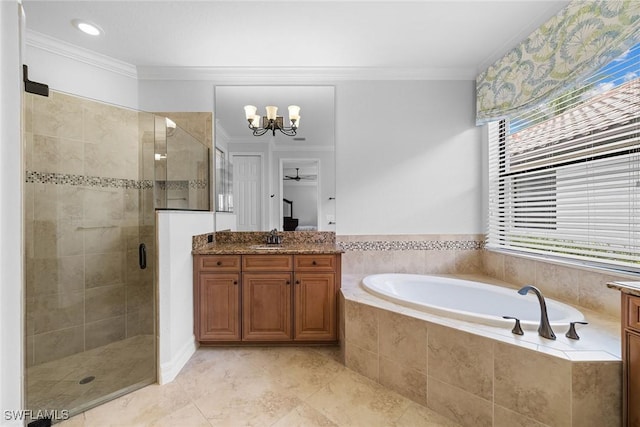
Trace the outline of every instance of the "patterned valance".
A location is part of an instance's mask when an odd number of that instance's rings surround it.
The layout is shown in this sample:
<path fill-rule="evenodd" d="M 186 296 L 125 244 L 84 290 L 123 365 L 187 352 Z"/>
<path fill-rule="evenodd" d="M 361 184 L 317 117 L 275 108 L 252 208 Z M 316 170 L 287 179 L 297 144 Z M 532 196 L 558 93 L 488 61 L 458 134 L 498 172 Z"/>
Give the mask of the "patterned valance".
<path fill-rule="evenodd" d="M 617 1 L 613 0 L 587 1 L 572 0 L 564 9 L 477 77 L 476 82 L 477 123 L 482 123 L 518 112 L 542 102 L 578 80 L 618 57 L 634 44 L 640 40 L 640 0 Z"/>

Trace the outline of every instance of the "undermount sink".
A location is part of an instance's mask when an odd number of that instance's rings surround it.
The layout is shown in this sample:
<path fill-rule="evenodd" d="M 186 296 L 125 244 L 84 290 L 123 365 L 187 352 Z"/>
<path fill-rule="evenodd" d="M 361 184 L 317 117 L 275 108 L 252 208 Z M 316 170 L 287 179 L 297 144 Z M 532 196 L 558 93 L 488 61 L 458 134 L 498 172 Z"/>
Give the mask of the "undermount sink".
<path fill-rule="evenodd" d="M 259 250 L 271 250 L 280 249 L 283 247 L 280 245 L 253 245 L 249 248 Z"/>

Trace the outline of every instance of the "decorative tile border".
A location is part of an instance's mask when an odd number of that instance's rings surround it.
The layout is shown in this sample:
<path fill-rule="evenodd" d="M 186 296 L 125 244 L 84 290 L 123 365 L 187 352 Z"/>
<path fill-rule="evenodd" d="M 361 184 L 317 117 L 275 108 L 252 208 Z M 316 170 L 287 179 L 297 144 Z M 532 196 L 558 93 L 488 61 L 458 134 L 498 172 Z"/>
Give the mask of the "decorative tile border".
<path fill-rule="evenodd" d="M 160 190 L 177 190 L 200 189 L 206 189 L 209 183 L 205 180 L 174 180 L 170 181 L 156 181 Z"/>
<path fill-rule="evenodd" d="M 352 242 L 339 242 L 338 245 L 345 251 L 397 251 L 420 250 L 435 250 L 439 251 L 446 250 L 480 250 L 484 249 L 484 241 L 468 240 L 455 241 L 453 240 L 429 240 L 427 241 L 374 241 Z"/>
<path fill-rule="evenodd" d="M 72 174 L 52 173 L 30 171 L 26 171 L 25 183 L 35 183 L 65 185 L 82 186 L 109 188 L 140 189 L 149 189 L 153 188 L 153 181 L 149 180 L 135 180 L 116 178 L 110 178 Z"/>

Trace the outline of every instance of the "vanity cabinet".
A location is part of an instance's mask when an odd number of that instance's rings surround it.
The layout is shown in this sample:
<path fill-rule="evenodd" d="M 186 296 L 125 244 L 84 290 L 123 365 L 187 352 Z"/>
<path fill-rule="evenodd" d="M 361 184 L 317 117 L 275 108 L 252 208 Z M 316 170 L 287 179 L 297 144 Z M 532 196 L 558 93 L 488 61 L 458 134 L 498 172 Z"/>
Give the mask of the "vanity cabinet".
<path fill-rule="evenodd" d="M 340 254 L 244 254 L 240 255 L 194 255 L 194 285 L 195 331 L 198 341 L 205 344 L 226 343 L 289 343 L 293 342 L 306 343 L 333 342 L 337 341 L 337 294 L 340 284 Z"/>
<path fill-rule="evenodd" d="M 295 257 L 294 297 L 295 315 L 294 323 L 295 327 L 294 334 L 295 338 L 301 341 L 336 340 L 336 277 L 335 273 L 337 257 L 332 255 L 299 255 Z"/>
<path fill-rule="evenodd" d="M 291 340 L 291 273 L 243 273 L 243 340 L 250 341 L 282 341 Z"/>
<path fill-rule="evenodd" d="M 623 351 L 623 413 L 624 425 L 630 427 L 640 427 L 640 296 L 636 296 L 624 293 L 622 295 L 623 326 L 624 326 L 622 339 Z"/>
<path fill-rule="evenodd" d="M 194 292 L 195 333 L 199 340 L 206 341 L 236 341 L 241 338 L 240 321 L 240 256 L 222 255 L 218 256 L 195 257 Z"/>

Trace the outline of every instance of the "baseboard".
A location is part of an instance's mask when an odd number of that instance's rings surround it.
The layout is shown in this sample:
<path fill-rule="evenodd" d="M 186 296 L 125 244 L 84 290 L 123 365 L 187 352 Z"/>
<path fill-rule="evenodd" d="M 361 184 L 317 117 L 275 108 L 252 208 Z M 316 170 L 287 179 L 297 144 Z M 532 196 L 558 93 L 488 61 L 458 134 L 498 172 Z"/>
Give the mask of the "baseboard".
<path fill-rule="evenodd" d="M 166 384 L 173 381 L 195 352 L 197 348 L 195 337 L 192 335 L 189 340 L 182 347 L 172 358 L 169 362 L 160 365 L 160 371 L 158 380 L 159 384 Z"/>

